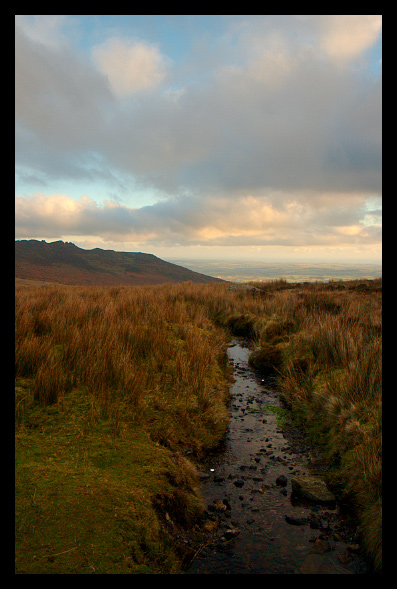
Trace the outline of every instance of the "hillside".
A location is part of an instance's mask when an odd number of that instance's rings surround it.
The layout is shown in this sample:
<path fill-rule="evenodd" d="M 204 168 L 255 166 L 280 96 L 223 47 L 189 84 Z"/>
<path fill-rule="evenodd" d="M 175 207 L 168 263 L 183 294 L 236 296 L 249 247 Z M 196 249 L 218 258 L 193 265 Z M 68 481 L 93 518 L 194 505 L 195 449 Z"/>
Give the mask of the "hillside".
<path fill-rule="evenodd" d="M 69 242 L 58 241 L 50 243 L 34 240 L 15 241 L 15 279 L 30 281 L 41 281 L 73 285 L 109 286 L 114 285 L 152 285 L 166 283 L 179 283 L 189 281 L 196 283 L 222 282 L 222 280 L 192 271 L 175 264 L 164 261 L 154 255 L 136 252 L 119 252 L 97 248 L 90 250 L 84 250 Z"/>

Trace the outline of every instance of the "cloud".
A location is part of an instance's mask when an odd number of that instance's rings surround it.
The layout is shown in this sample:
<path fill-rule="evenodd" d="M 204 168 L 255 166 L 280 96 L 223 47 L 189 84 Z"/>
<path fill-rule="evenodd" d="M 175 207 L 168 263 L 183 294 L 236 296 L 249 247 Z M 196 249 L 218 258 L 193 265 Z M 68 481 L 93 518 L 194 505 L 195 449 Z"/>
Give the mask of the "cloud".
<path fill-rule="evenodd" d="M 231 208 L 229 198 L 216 196 L 193 196 L 176 198 L 139 208 L 128 207 L 109 201 L 100 205 L 85 195 L 78 201 L 62 194 L 45 195 L 36 193 L 32 198 L 16 198 L 16 238 L 32 237 L 61 238 L 66 235 L 95 236 L 104 240 L 117 242 L 132 241 L 148 245 L 155 243 L 170 246 L 178 244 L 189 245 L 298 245 L 358 243 L 362 240 L 371 241 L 379 239 L 379 224 L 371 225 L 363 197 L 329 193 L 304 203 L 292 195 L 278 193 L 259 196 L 239 195 Z"/>
<path fill-rule="evenodd" d="M 351 79 L 351 74 L 326 67 L 315 59 L 299 60 L 294 57 L 268 55 L 246 68 L 225 69 L 203 87 L 190 86 L 178 97 L 161 94 L 153 95 L 134 105 L 129 113 L 115 111 L 112 123 L 112 132 L 101 147 L 109 164 L 150 183 L 169 194 L 174 194 L 182 189 L 252 189 L 270 187 L 276 189 L 379 190 L 381 183 L 381 84 Z"/>
<path fill-rule="evenodd" d="M 108 79 L 115 94 L 120 97 L 125 97 L 138 91 L 153 89 L 161 83 L 166 74 L 165 60 L 158 48 L 143 42 L 132 42 L 127 39 L 112 38 L 92 48 L 93 58 L 98 68 Z"/>
<path fill-rule="evenodd" d="M 337 61 L 349 61 L 358 57 L 375 43 L 379 36 L 382 25 L 382 15 L 318 15 L 321 33 L 320 40 L 320 46 L 327 55 Z"/>
<path fill-rule="evenodd" d="M 377 42 L 381 33 L 382 23 L 382 15 L 255 15 L 235 18 L 231 17 L 231 29 L 237 37 L 246 57 L 251 60 L 262 55 L 271 54 L 290 54 L 302 59 L 306 58 L 311 54 L 316 55 L 319 59 L 332 61 L 340 65 L 347 65 L 351 62 L 358 59 Z"/>
<path fill-rule="evenodd" d="M 24 35 L 36 44 L 44 45 L 48 47 L 53 48 L 68 44 L 68 37 L 62 32 L 62 28 L 67 25 L 70 15 L 16 15 L 15 18 L 17 28 L 23 31 Z"/>
<path fill-rule="evenodd" d="M 381 83 L 366 79 L 319 59 L 316 53 L 306 51 L 317 33 L 327 48 L 337 36 L 339 17 L 310 16 L 303 23 L 309 40 L 304 43 L 296 36 L 297 20 L 291 17 L 249 20 L 239 33 L 237 42 L 245 56 L 243 63 L 233 67 L 214 56 L 215 67 L 204 83 L 187 84 L 182 91 L 154 91 L 165 75 L 165 57 L 152 45 L 113 38 L 94 48 L 94 56 L 99 69 L 66 46 L 55 48 L 41 44 L 17 26 L 16 43 L 16 71 L 17 165 L 25 166 L 29 163 L 46 176 L 92 178 L 95 173 L 103 175 L 106 167 L 110 178 L 118 173 L 171 195 L 187 190 L 262 189 L 379 190 L 381 181 Z M 366 47 L 375 36 L 360 34 L 361 48 Z M 363 19 L 362 28 L 371 30 L 371 21 Z M 151 88 L 152 92 L 142 95 L 140 91 Z M 251 32 L 250 46 L 245 42 Z"/>
<path fill-rule="evenodd" d="M 367 75 L 362 57 L 380 36 L 380 15 L 265 15 L 224 17 L 228 28 L 203 52 L 193 50 L 175 64 L 151 41 L 114 35 L 85 53 L 76 49 L 65 32 L 70 19 L 16 19 L 16 175 L 24 189 L 17 191 L 16 230 L 19 237 L 59 238 L 63 235 L 95 235 L 105 240 L 171 244 L 234 245 L 361 243 L 380 240 L 379 214 L 365 205 L 372 195 L 380 195 L 382 178 L 381 79 Z M 137 190 L 157 195 L 158 203 L 130 207 L 130 195 Z M 99 204 L 94 190 L 99 184 L 108 188 L 109 200 Z M 83 182 L 84 199 L 71 198 L 70 186 Z M 203 48 L 204 40 L 197 39 L 193 46 Z"/>
<path fill-rule="evenodd" d="M 58 152 L 70 154 L 73 149 L 92 149 L 106 119 L 106 109 L 111 106 L 113 98 L 102 75 L 76 53 L 67 47 L 56 48 L 42 44 L 25 35 L 23 30 L 16 26 L 15 92 L 16 98 L 15 107 L 17 130 L 17 157 L 20 149 L 24 150 L 25 138 L 29 137 L 34 149 L 38 147 L 51 157 L 55 148 Z M 20 133 L 25 135 L 20 141 Z"/>

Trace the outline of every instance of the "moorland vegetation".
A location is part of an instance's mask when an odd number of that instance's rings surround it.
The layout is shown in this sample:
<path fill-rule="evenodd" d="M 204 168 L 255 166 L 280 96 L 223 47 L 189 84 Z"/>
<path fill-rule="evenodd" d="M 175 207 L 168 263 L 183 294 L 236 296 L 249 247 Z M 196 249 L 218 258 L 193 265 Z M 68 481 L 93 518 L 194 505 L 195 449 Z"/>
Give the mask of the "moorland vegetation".
<path fill-rule="evenodd" d="M 382 487 L 381 450 L 381 280 L 296 284 L 280 280 L 255 284 L 260 294 L 228 289 L 228 284 L 171 284 L 127 287 L 27 286 L 16 288 L 15 324 L 16 424 L 16 573 L 179 573 L 186 554 L 173 536 L 175 528 L 192 527 L 204 508 L 195 463 L 221 444 L 227 428 L 230 375 L 225 349 L 232 334 L 247 337 L 252 341 L 251 363 L 264 374 L 276 379 L 291 418 L 308 432 L 321 449 L 329 465 L 328 478 L 351 501 L 357 512 L 365 546 L 378 571 L 381 567 Z"/>

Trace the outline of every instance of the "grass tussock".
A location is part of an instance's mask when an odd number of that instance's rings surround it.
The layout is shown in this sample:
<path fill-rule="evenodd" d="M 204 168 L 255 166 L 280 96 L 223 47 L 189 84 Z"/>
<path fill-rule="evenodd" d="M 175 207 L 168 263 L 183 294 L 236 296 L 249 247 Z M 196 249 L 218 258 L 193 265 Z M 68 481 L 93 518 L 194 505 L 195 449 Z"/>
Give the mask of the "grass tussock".
<path fill-rule="evenodd" d="M 15 301 L 16 451 L 16 571 L 22 573 L 85 573 L 178 572 L 181 562 L 168 538 L 169 520 L 176 525 L 190 525 L 203 508 L 193 461 L 218 445 L 223 439 L 228 422 L 227 404 L 230 375 L 226 354 L 229 333 L 217 319 L 252 311 L 252 301 L 228 293 L 225 285 L 198 285 L 186 284 L 149 287 L 74 287 L 58 286 L 17 288 Z"/>
<path fill-rule="evenodd" d="M 150 433 L 153 439 L 175 450 L 183 446 L 196 455 L 217 443 L 227 424 L 227 411 L 223 409 L 227 395 L 225 352 L 227 340 L 224 331 L 214 325 L 200 299 L 205 293 L 205 288 L 184 286 L 153 287 L 69 288 L 65 287 L 45 288 L 22 288 L 16 292 L 16 378 L 32 378 L 32 399 L 42 405 L 60 403 L 72 387 L 77 387 L 95 409 L 92 413 L 104 417 L 115 416 L 121 406 L 125 419 L 150 426 Z"/>
<path fill-rule="evenodd" d="M 191 525 L 203 508 L 193 461 L 218 445 L 226 432 L 229 377 L 225 351 L 231 334 L 248 337 L 255 345 L 251 361 L 258 370 L 277 377 L 283 397 L 297 419 L 321 445 L 340 484 L 356 506 L 366 547 L 377 567 L 381 568 L 381 507 L 382 503 L 381 442 L 381 351 L 382 345 L 381 280 L 296 284 L 282 280 L 255 284 L 262 291 L 259 297 L 243 291 L 229 291 L 226 284 L 191 284 L 138 287 L 17 287 L 15 315 L 17 506 L 16 528 L 17 572 L 179 572 L 180 563 L 165 530 L 171 525 Z"/>
<path fill-rule="evenodd" d="M 377 568 L 381 569 L 382 555 L 381 531 L 382 527 L 382 449 L 381 442 L 382 420 L 382 317 L 381 280 L 359 282 L 319 284 L 299 285 L 284 288 L 279 284 L 269 300 L 267 310 L 259 320 L 257 350 L 252 357 L 255 366 L 255 357 L 261 358 L 265 365 L 274 358 L 274 366 L 278 373 L 278 381 L 284 400 L 291 408 L 297 420 L 305 426 L 315 441 L 321 445 L 332 469 L 333 475 L 355 506 L 361 519 L 361 530 L 366 548 Z"/>

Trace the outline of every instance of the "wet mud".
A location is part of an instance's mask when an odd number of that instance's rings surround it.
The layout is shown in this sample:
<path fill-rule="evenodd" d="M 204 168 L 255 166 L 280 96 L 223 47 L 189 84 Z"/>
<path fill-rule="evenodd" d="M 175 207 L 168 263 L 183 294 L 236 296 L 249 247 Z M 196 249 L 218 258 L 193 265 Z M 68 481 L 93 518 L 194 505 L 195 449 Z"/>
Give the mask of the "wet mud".
<path fill-rule="evenodd" d="M 292 493 L 291 478 L 295 475 L 311 474 L 308 465 L 314 465 L 318 456 L 314 448 L 305 442 L 304 436 L 288 428 L 282 428 L 279 421 L 281 404 L 279 393 L 252 370 L 248 363 L 249 349 L 244 341 L 235 339 L 228 350 L 229 360 L 234 366 L 233 376 L 235 380 L 231 387 L 230 422 L 223 451 L 200 467 L 202 492 L 207 508 L 200 525 L 201 543 L 186 573 L 191 574 L 371 574 L 371 570 L 362 555 L 354 531 L 339 504 L 323 505 L 299 502 Z"/>

